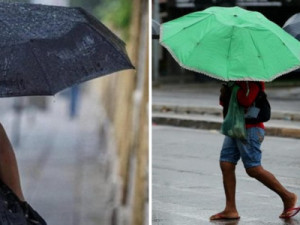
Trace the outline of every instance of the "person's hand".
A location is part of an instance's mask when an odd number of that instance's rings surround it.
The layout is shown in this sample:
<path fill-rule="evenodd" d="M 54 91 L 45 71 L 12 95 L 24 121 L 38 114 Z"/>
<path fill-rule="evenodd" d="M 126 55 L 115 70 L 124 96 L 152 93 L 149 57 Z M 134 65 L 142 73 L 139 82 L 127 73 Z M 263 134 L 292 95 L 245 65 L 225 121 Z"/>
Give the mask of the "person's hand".
<path fill-rule="evenodd" d="M 222 84 L 222 86 L 220 90 L 220 94 L 223 95 L 225 94 L 228 89 L 229 88 L 227 84 Z"/>
<path fill-rule="evenodd" d="M 225 102 L 229 101 L 231 94 L 231 88 L 226 84 L 222 84 L 222 86 L 220 90 L 220 100 L 221 102 Z"/>

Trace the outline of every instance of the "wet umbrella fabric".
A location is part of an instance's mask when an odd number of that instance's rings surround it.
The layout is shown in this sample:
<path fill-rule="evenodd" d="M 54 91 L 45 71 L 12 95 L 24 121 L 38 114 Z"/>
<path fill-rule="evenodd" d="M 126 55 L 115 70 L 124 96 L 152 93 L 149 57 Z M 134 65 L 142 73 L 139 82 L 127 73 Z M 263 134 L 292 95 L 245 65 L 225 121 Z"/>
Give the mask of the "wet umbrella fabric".
<path fill-rule="evenodd" d="M 230 7 L 226 8 L 218 7 L 212 7 L 203 11 L 195 12 L 168 22 L 161 25 L 160 43 L 167 49 L 181 66 L 187 69 L 205 74 L 214 78 L 226 81 L 232 80 L 233 81 L 238 80 L 271 81 L 277 77 L 300 67 L 300 43 L 281 28 L 264 17 L 262 14 L 245 10 L 238 7 Z"/>
<path fill-rule="evenodd" d="M 0 3 L 0 45 L 1 49 L 0 56 L 0 97 L 39 95 L 52 95 L 66 88 L 91 79 L 125 69 L 131 69 L 133 67 L 127 55 L 124 42 L 122 41 L 99 21 L 80 8 L 74 8 L 16 3 Z"/>
<path fill-rule="evenodd" d="M 300 41 L 300 13 L 296 13 L 298 14 L 295 14 L 287 20 L 285 24 L 283 25 L 283 29 L 290 34 Z"/>

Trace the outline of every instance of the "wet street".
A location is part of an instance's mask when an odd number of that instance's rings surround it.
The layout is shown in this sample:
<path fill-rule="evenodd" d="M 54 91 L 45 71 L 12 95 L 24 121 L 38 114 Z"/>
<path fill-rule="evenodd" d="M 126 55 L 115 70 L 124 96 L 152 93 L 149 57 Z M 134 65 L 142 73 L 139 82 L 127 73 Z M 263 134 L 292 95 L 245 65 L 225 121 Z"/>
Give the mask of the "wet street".
<path fill-rule="evenodd" d="M 245 172 L 240 161 L 237 167 L 237 191 L 236 195 L 237 201 L 237 206 L 242 220 L 236 222 L 232 221 L 228 222 L 224 221 L 214 222 L 209 222 L 209 217 L 214 214 L 223 210 L 225 202 L 221 173 L 218 160 L 220 150 L 224 136 L 217 131 L 213 130 L 200 130 L 167 126 L 159 126 L 153 126 L 153 153 L 152 163 L 153 183 L 152 187 L 153 197 L 153 211 L 152 220 L 154 225 L 183 225 L 218 224 L 263 225 L 270 224 L 275 225 L 300 224 L 300 214 L 289 220 L 282 220 L 277 217 L 282 211 L 282 204 L 280 199 L 277 195 L 255 180 L 249 177 Z M 300 196 L 300 148 L 300 140 L 298 139 L 271 137 L 267 136 L 262 146 L 263 154 L 263 159 L 262 161 L 264 168 L 273 173 L 277 178 L 286 188 Z"/>
<path fill-rule="evenodd" d="M 79 225 L 106 225 L 109 218 L 111 206 L 110 192 L 111 188 L 108 181 L 110 171 L 107 150 L 108 142 L 105 136 L 105 132 L 100 132 L 100 124 L 102 120 L 98 96 L 89 90 L 81 98 L 79 103 L 80 107 L 78 117 L 74 119 L 69 119 L 69 99 L 64 96 L 60 95 L 53 97 L 48 97 L 48 110 L 42 111 L 30 109 L 26 109 L 22 114 L 20 121 L 20 146 L 14 145 L 18 161 L 24 194 L 27 200 L 45 219 L 50 224 Z M 9 107 L 9 99 L 3 99 L 1 110 L 2 114 L 1 121 L 6 129 L 10 139 L 15 140 L 14 136 L 13 125 L 17 115 Z M 6 103 L 7 108 L 3 107 Z"/>

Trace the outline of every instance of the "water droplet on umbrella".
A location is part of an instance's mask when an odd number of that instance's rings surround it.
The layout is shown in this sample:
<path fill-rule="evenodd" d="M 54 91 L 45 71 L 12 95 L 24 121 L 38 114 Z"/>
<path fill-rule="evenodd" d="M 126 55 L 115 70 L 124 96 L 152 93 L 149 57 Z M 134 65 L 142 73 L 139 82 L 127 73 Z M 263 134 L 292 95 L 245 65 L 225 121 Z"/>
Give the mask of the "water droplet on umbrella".
<path fill-rule="evenodd" d="M 6 21 L 9 26 L 2 26 L 5 35 L 1 36 L 1 47 L 5 46 L 0 64 L 0 69 L 3 80 L 0 83 L 1 88 L 0 92 L 1 96 L 51 94 L 52 96 L 54 90 L 60 90 L 70 86 L 75 82 L 94 78 L 127 68 L 131 68 L 130 62 L 125 50 L 125 44 L 107 28 L 83 10 L 78 8 L 71 8 L 20 3 L 8 4 L 3 4 L 0 0 L 1 12 L 1 20 L 5 25 Z M 64 82 L 60 82 L 56 77 L 63 77 Z M 22 71 L 20 75 L 16 75 L 18 71 Z M 47 79 L 43 78 L 47 71 Z M 22 35 L 18 35 L 18 31 L 21 31 Z M 10 49 L 5 47 L 10 45 Z"/>

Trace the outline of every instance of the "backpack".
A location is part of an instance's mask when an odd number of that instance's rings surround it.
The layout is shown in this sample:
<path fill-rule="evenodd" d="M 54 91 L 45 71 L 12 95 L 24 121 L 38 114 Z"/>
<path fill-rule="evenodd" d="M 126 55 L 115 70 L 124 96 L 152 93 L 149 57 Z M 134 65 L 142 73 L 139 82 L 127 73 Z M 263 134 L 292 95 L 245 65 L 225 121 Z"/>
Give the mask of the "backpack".
<path fill-rule="evenodd" d="M 260 90 L 252 106 L 247 109 L 255 107 L 259 110 L 257 110 L 257 114 L 255 117 L 249 118 L 245 118 L 246 125 L 247 124 L 256 124 L 262 122 L 266 122 L 270 120 L 271 114 L 271 107 L 267 98 L 267 97 L 266 93 L 262 90 L 262 86 L 258 81 L 257 85 L 258 83 Z M 221 90 L 220 101 L 223 102 L 223 117 L 225 118 L 227 114 L 232 88 L 229 84 L 229 87 L 227 84 L 223 84 Z"/>
<path fill-rule="evenodd" d="M 249 108 L 253 107 L 253 106 L 259 109 L 259 111 L 256 117 L 250 118 L 245 118 L 246 125 L 247 124 L 255 124 L 269 121 L 271 117 L 271 107 L 267 98 L 267 97 L 266 93 L 262 90 L 261 84 L 259 83 L 260 90 L 252 106 L 247 109 L 248 111 L 249 109 Z"/>

